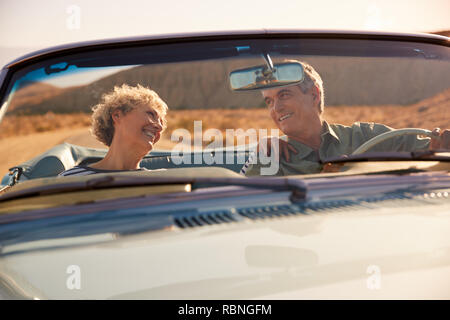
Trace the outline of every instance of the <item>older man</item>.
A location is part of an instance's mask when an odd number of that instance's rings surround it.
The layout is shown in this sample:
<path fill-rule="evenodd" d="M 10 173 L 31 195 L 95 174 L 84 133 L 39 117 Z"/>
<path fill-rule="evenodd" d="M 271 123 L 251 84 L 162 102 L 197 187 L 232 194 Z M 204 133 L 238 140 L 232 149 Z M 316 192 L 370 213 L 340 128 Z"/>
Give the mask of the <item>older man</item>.
<path fill-rule="evenodd" d="M 371 123 L 354 123 L 351 127 L 338 124 L 328 124 L 322 117 L 324 106 L 324 95 L 322 79 L 313 67 L 301 61 L 304 71 L 304 79 L 301 83 L 285 87 L 279 87 L 261 91 L 271 117 L 279 129 L 286 135 L 279 140 L 281 153 L 279 169 L 276 175 L 289 175 L 296 174 L 317 173 L 322 171 L 321 159 L 350 154 L 365 142 L 383 133 L 394 130 L 386 125 Z M 450 145 L 450 131 L 435 129 L 433 138 L 420 138 L 416 136 L 402 136 L 390 139 L 375 146 L 369 151 L 408 151 L 429 149 L 448 149 Z M 260 175 L 261 165 L 250 158 L 240 172 L 248 176 Z"/>

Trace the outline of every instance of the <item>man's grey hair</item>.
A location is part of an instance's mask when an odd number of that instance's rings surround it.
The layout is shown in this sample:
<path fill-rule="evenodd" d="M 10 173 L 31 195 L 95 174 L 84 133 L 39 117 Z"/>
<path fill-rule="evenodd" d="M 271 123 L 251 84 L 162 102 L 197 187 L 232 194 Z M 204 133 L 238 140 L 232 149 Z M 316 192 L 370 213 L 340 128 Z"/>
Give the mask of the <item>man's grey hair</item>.
<path fill-rule="evenodd" d="M 284 62 L 296 62 L 301 64 L 303 68 L 304 72 L 304 79 L 298 86 L 305 95 L 314 85 L 319 89 L 320 98 L 319 109 L 321 115 L 324 110 L 324 95 L 323 82 L 320 76 L 316 70 L 309 64 L 305 62 L 296 60 L 287 60 Z"/>

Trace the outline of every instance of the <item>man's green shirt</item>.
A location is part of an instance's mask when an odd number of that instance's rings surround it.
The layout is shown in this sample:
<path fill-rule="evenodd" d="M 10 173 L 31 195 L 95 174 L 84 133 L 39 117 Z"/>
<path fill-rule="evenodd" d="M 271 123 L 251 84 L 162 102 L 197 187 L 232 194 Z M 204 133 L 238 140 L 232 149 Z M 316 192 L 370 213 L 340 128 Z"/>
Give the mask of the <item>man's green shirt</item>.
<path fill-rule="evenodd" d="M 317 173 L 321 172 L 322 168 L 321 160 L 333 157 L 350 154 L 367 141 L 383 133 L 394 130 L 386 125 L 374 123 L 363 123 L 357 122 L 350 126 L 346 126 L 338 124 L 329 124 L 324 120 L 323 129 L 321 136 L 322 140 L 320 147 L 317 151 L 297 141 L 284 136 L 280 137 L 296 148 L 297 155 L 290 151 L 290 162 L 288 162 L 280 156 L 278 172 L 274 175 L 280 176 L 300 174 Z M 397 151 L 410 151 L 427 149 L 429 144 L 430 138 L 420 138 L 414 135 L 408 135 L 390 139 L 379 144 L 370 149 L 368 152 Z M 255 156 L 254 154 L 244 166 L 241 172 L 248 176 L 260 175 L 260 171 L 262 167 L 267 167 L 271 164 L 261 165 L 258 160 L 254 162 Z"/>

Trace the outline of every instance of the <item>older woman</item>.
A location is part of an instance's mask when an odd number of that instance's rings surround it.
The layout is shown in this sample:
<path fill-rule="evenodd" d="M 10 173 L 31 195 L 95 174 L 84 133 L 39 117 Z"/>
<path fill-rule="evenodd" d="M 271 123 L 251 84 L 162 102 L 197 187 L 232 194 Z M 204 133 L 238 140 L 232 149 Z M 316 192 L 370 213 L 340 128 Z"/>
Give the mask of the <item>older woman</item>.
<path fill-rule="evenodd" d="M 154 145 L 160 138 L 162 132 L 166 126 L 167 104 L 152 90 L 142 86 L 132 87 L 125 84 L 120 87 L 115 87 L 113 91 L 103 96 L 101 102 L 93 107 L 92 124 L 91 132 L 101 142 L 110 147 L 104 159 L 89 166 L 77 166 L 61 173 L 60 176 L 84 175 L 127 170 L 146 170 L 139 167 L 140 162 L 147 153 L 151 151 Z"/>

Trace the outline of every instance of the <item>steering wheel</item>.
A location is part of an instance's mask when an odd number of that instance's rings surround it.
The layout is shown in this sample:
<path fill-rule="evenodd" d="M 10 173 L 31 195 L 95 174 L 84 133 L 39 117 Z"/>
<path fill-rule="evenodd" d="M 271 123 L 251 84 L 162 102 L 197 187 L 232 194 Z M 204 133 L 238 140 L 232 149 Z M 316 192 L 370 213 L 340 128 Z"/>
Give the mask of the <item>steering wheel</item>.
<path fill-rule="evenodd" d="M 407 128 L 403 129 L 399 129 L 383 133 L 371 139 L 363 144 L 354 151 L 351 155 L 356 155 L 361 154 L 378 144 L 392 138 L 404 135 L 424 135 L 430 137 L 432 136 L 432 132 L 429 130 L 414 128 Z"/>

